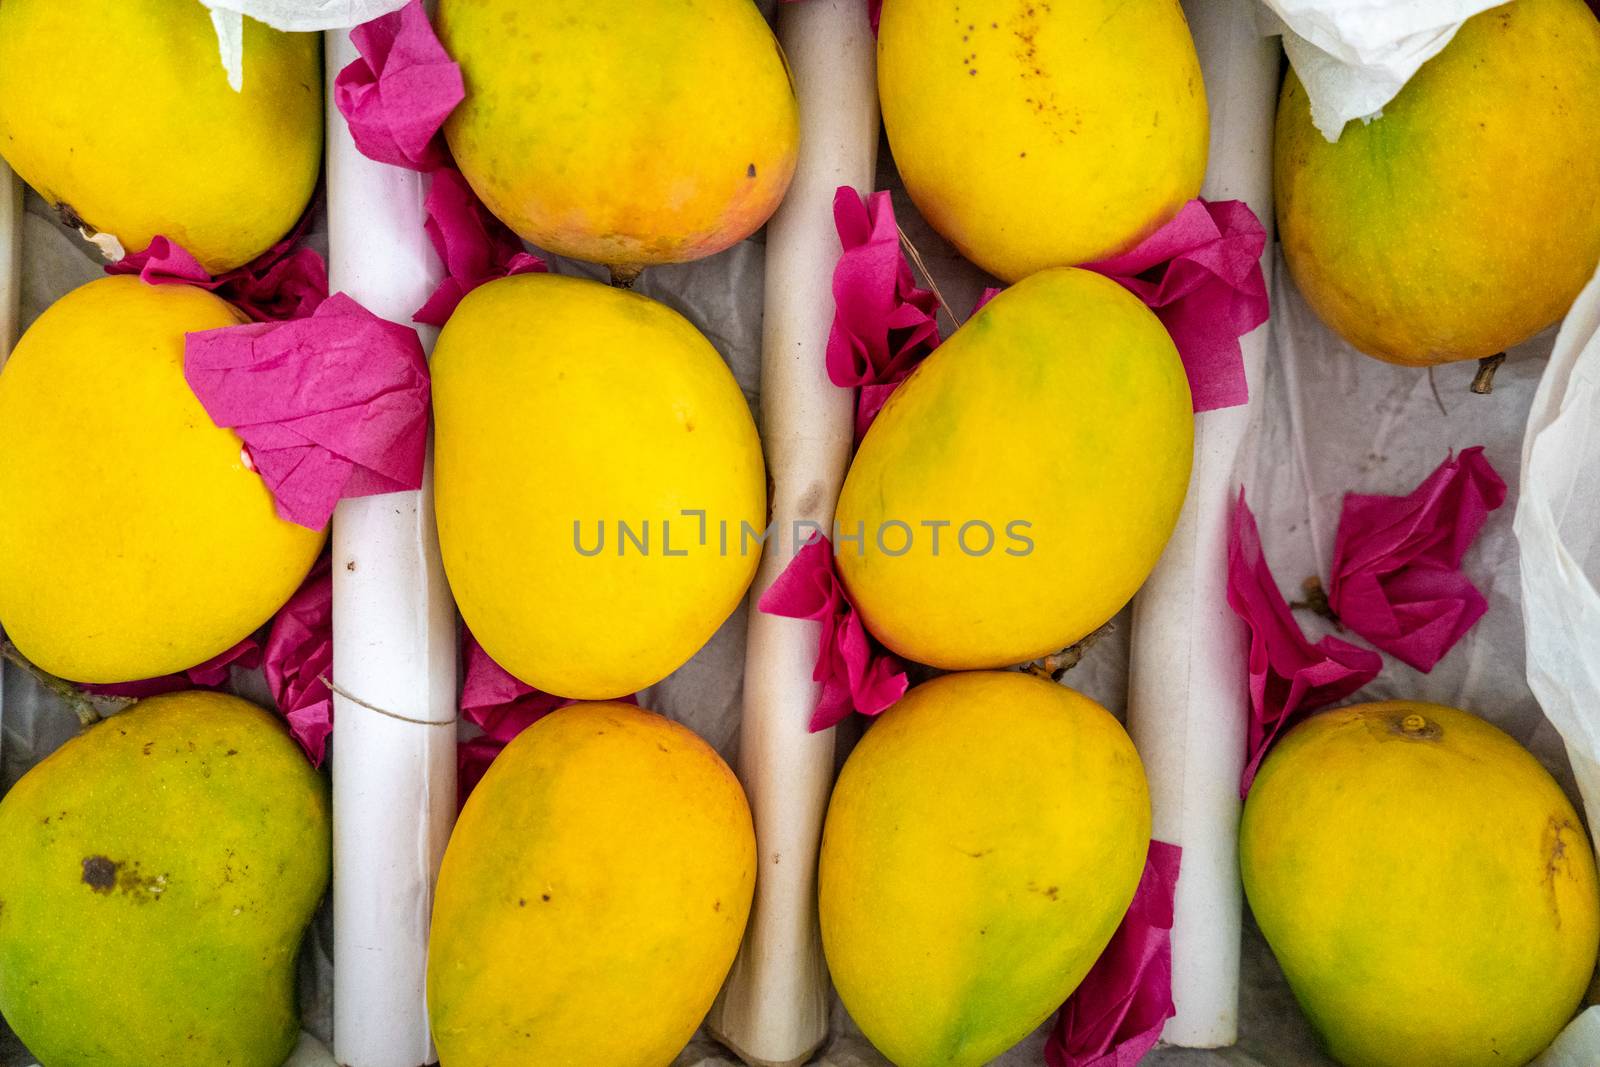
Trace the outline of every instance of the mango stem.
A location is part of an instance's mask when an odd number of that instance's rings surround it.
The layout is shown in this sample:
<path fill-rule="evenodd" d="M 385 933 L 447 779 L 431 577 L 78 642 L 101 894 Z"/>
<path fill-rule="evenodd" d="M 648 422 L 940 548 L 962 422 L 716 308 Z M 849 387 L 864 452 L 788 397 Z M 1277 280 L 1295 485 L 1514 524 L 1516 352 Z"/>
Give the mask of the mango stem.
<path fill-rule="evenodd" d="M 644 269 L 643 265 L 631 264 L 619 264 L 610 266 L 610 283 L 612 287 L 627 290 L 631 289 Z"/>
<path fill-rule="evenodd" d="M 1116 630 L 1115 623 L 1109 622 L 1076 643 L 1048 656 L 1029 664 L 1026 670 L 1033 675 L 1053 681 L 1060 681 L 1064 674 L 1079 665 L 1090 648 L 1100 640 Z"/>
<path fill-rule="evenodd" d="M 103 717 L 86 694 L 71 683 L 43 671 L 28 660 L 9 640 L 0 641 L 0 658 L 11 662 L 34 678 L 36 682 L 60 698 L 77 716 L 82 727 L 86 729 L 102 721 Z"/>
<path fill-rule="evenodd" d="M 1479 395 L 1488 395 L 1492 393 L 1494 379 L 1497 370 L 1506 361 L 1506 352 L 1501 352 L 1478 361 L 1478 369 L 1471 383 L 1470 392 Z"/>

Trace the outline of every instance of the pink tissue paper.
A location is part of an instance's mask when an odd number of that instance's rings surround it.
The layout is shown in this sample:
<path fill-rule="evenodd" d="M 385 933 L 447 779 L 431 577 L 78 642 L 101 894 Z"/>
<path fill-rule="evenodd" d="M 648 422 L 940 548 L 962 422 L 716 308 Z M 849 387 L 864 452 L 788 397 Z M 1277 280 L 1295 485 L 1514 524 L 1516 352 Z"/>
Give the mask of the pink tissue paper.
<path fill-rule="evenodd" d="M 1247 761 L 1240 785 L 1241 795 L 1245 795 L 1268 748 L 1285 729 L 1313 710 L 1347 697 L 1375 678 L 1383 665 L 1380 655 L 1328 635 L 1313 645 L 1305 636 L 1278 587 L 1264 557 L 1258 527 L 1241 491 L 1232 519 L 1228 551 L 1228 603 L 1236 615 L 1245 622 L 1250 634 L 1248 666 L 1250 708 L 1247 735 Z"/>
<path fill-rule="evenodd" d="M 1265 229 L 1247 205 L 1240 201 L 1209 202 L 1194 198 L 1176 216 L 1131 251 L 1084 267 L 1113 279 L 1150 306 L 1170 332 L 1187 371 L 1196 413 L 1240 405 L 1249 399 L 1239 338 L 1268 319 L 1269 305 L 1261 259 L 1266 243 Z"/>
<path fill-rule="evenodd" d="M 86 691 L 97 695 L 128 697 L 137 699 L 177 691 L 197 688 L 216 689 L 224 687 L 228 683 L 232 666 L 250 669 L 260 665 L 262 652 L 260 644 L 253 635 L 245 638 L 228 650 L 184 672 L 122 683 L 104 684 L 87 684 L 80 686 Z"/>
<path fill-rule="evenodd" d="M 1488 514 L 1506 502 L 1507 488 L 1479 446 L 1448 459 L 1407 496 L 1349 494 L 1345 498 L 1335 543 L 1328 604 L 1342 623 L 1377 647 L 1419 670 L 1428 672 L 1488 609 L 1485 598 L 1460 569 L 1464 555 L 1485 524 Z"/>
<path fill-rule="evenodd" d="M 442 327 L 463 297 L 476 286 L 496 278 L 531 272 L 546 272 L 548 266 L 541 258 L 526 252 L 519 238 L 484 207 L 461 174 L 453 168 L 441 168 L 432 174 L 429 192 L 425 201 L 427 235 L 445 267 L 445 276 L 426 303 L 412 316 L 415 322 Z"/>
<path fill-rule="evenodd" d="M 876 647 L 837 575 L 830 540 L 818 535 L 803 546 L 758 602 L 759 610 L 770 615 L 819 621 L 822 627 L 813 679 L 823 686 L 808 729 L 815 732 L 834 726 L 854 711 L 874 717 L 895 703 L 906 691 L 908 679 L 893 656 Z"/>
<path fill-rule="evenodd" d="M 334 93 L 335 106 L 345 118 L 358 150 L 375 161 L 426 172 L 447 165 L 451 157 L 439 132 L 445 120 L 466 95 L 461 70 L 448 55 L 434 31 L 421 0 L 411 0 L 405 7 L 352 29 L 349 34 L 360 55 L 336 75 Z"/>
<path fill-rule="evenodd" d="M 238 431 L 253 465 L 271 490 L 283 518 L 317 530 L 328 523 L 338 499 L 420 489 L 428 425 L 429 374 L 416 331 L 375 316 L 342 292 L 325 301 L 312 317 L 288 322 L 241 325 L 186 335 L 185 378 L 215 423 Z"/>
<path fill-rule="evenodd" d="M 855 433 L 860 439 L 895 388 L 940 341 L 937 323 L 938 300 L 933 292 L 917 287 L 911 267 L 901 249 L 893 205 L 888 191 L 875 192 L 864 200 L 851 188 L 841 185 L 834 196 L 834 219 L 843 250 L 836 266 L 832 284 L 836 310 L 825 354 L 830 381 L 843 388 L 860 387 Z"/>
<path fill-rule="evenodd" d="M 332 730 L 332 695 L 324 679 L 332 677 L 333 661 L 331 568 L 326 554 L 271 623 L 264 655 L 264 674 L 269 689 L 290 730 L 315 767 L 321 765 L 326 755 L 326 741 Z"/>
<path fill-rule="evenodd" d="M 1045 1046 L 1045 1059 L 1049 1067 L 1135 1067 L 1159 1039 L 1166 1020 L 1175 1014 L 1171 990 L 1172 969 L 1171 934 L 1174 918 L 1174 898 L 1182 851 L 1179 846 L 1152 840 L 1145 868 L 1130 908 L 1104 951 L 1059 1013 Z"/>
<path fill-rule="evenodd" d="M 109 275 L 136 274 L 147 284 L 191 284 L 217 293 L 257 322 L 287 320 L 310 316 L 328 296 L 328 277 L 325 263 L 317 251 L 299 244 L 306 224 L 304 219 L 296 230 L 251 263 L 215 277 L 208 275 L 195 258 L 177 242 L 159 235 L 144 249 L 104 268 Z"/>

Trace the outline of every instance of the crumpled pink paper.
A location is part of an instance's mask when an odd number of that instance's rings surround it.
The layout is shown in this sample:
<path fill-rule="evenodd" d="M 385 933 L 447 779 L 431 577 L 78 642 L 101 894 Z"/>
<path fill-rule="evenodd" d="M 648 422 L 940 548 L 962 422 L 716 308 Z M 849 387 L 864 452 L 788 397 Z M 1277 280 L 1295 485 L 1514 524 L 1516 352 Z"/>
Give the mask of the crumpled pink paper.
<path fill-rule="evenodd" d="M 1345 498 L 1334 549 L 1328 603 L 1341 622 L 1370 643 L 1426 673 L 1487 611 L 1486 599 L 1460 569 L 1462 559 L 1484 525 L 1489 513 L 1504 504 L 1508 489 L 1478 445 L 1448 459 L 1411 493 L 1403 496 L 1349 494 Z"/>
<path fill-rule="evenodd" d="M 1210 202 L 1194 198 L 1176 216 L 1127 254 L 1083 266 L 1116 281 L 1149 305 L 1170 332 L 1186 368 L 1196 413 L 1238 405 L 1249 399 L 1239 338 L 1268 319 L 1269 303 L 1261 260 L 1266 243 L 1265 229 L 1248 206 L 1240 201 Z"/>
<path fill-rule="evenodd" d="M 183 672 L 123 683 L 103 684 L 86 684 L 80 687 L 94 694 L 138 699 L 188 689 L 218 689 L 229 683 L 231 666 L 249 669 L 261 665 L 262 647 L 253 634 L 217 656 Z"/>
<path fill-rule="evenodd" d="M 1166 1020 L 1173 1016 L 1171 933 L 1174 917 L 1174 897 L 1182 851 L 1179 846 L 1153 840 L 1150 845 L 1144 872 L 1129 909 L 1105 950 L 1059 1013 L 1044 1048 L 1048 1067 L 1135 1067 L 1159 1039 Z"/>
<path fill-rule="evenodd" d="M 333 714 L 332 695 L 325 679 L 331 678 L 333 665 L 331 568 L 326 554 L 294 595 L 277 614 L 270 627 L 263 660 L 265 680 L 280 713 L 284 715 L 291 733 L 314 765 L 320 767 L 326 755 L 326 741 L 331 732 Z"/>
<path fill-rule="evenodd" d="M 434 31 L 420 0 L 411 0 L 405 7 L 354 28 L 349 33 L 361 57 L 347 65 L 334 79 L 334 101 L 339 112 L 345 118 L 359 152 L 377 161 L 422 172 L 449 164 L 450 155 L 439 132 L 445 120 L 466 95 L 460 68 L 448 55 Z"/>
<path fill-rule="evenodd" d="M 459 705 L 463 717 L 483 730 L 483 736 L 464 741 L 458 747 L 458 803 L 463 804 L 501 750 L 522 731 L 555 710 L 579 702 L 543 692 L 520 681 L 495 662 L 463 625 L 462 635 L 463 679 Z M 636 695 L 620 698 L 627 703 L 637 703 Z"/>
<path fill-rule="evenodd" d="M 375 316 L 342 292 L 325 301 L 311 318 L 279 323 L 247 324 L 186 335 L 185 372 L 187 381 L 216 425 L 237 430 L 255 467 L 276 499 L 279 515 L 314 530 L 326 526 L 339 499 L 420 488 L 428 422 L 430 376 L 416 331 Z"/>
<path fill-rule="evenodd" d="M 875 192 L 864 200 L 849 186 L 838 187 L 834 201 L 834 219 L 843 249 L 832 280 L 835 314 L 826 351 L 826 365 L 831 382 L 843 388 L 860 388 L 856 424 L 857 439 L 862 436 L 895 388 L 940 341 L 937 323 L 938 297 L 931 291 L 917 287 L 911 267 L 901 249 L 893 206 L 888 191 Z"/>
<path fill-rule="evenodd" d="M 476 286 L 499 277 L 548 270 L 546 261 L 525 251 L 519 238 L 484 207 L 459 171 L 448 167 L 434 171 L 425 204 L 427 233 L 447 273 L 425 304 L 412 316 L 415 322 L 442 327 L 463 297 Z"/>
<path fill-rule="evenodd" d="M 1250 709 L 1247 733 L 1247 762 L 1241 781 L 1241 796 L 1246 795 L 1261 762 L 1273 742 L 1291 724 L 1313 710 L 1347 697 L 1374 679 L 1383 667 L 1380 655 L 1328 635 L 1313 645 L 1305 636 L 1278 587 L 1264 558 L 1258 527 L 1241 491 L 1232 519 L 1228 551 L 1228 604 L 1251 632 L 1248 664 Z"/>
<path fill-rule="evenodd" d="M 832 542 L 818 534 L 803 546 L 758 602 L 759 610 L 770 615 L 819 621 L 822 625 L 813 679 L 823 686 L 808 729 L 814 733 L 836 725 L 853 711 L 874 717 L 895 703 L 906 691 L 908 679 L 893 656 L 874 647 L 864 624 L 835 572 Z"/>
<path fill-rule="evenodd" d="M 165 236 L 158 236 L 144 249 L 104 268 L 109 275 L 136 274 L 147 284 L 189 284 L 215 292 L 259 323 L 309 317 L 328 296 L 328 277 L 325 262 L 315 250 L 300 244 L 305 224 L 304 219 L 295 231 L 250 263 L 212 278 L 187 250 Z"/>

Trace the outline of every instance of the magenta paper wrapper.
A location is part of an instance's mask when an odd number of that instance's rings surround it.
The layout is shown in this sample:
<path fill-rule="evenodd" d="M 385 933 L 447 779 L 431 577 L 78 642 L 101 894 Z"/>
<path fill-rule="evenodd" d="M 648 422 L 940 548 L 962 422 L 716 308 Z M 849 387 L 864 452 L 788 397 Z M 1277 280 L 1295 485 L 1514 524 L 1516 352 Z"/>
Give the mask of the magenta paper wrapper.
<path fill-rule="evenodd" d="M 1240 785 L 1241 795 L 1246 794 L 1262 759 L 1273 742 L 1289 725 L 1309 712 L 1350 695 L 1375 678 L 1383 665 L 1380 655 L 1328 635 L 1312 645 L 1296 621 L 1265 560 L 1256 521 L 1241 492 L 1232 518 L 1228 554 L 1228 604 L 1250 629 L 1250 649 L 1248 663 L 1250 708 L 1247 735 L 1247 761 Z"/>
<path fill-rule="evenodd" d="M 1174 920 L 1174 898 L 1181 862 L 1181 847 L 1152 840 L 1141 880 L 1126 915 L 1105 950 L 1059 1013 L 1045 1046 L 1045 1059 L 1049 1067 L 1135 1067 L 1159 1039 L 1166 1020 L 1173 1016 L 1171 932 Z"/>
<path fill-rule="evenodd" d="M 834 726 L 853 711 L 874 717 L 895 703 L 907 689 L 907 678 L 894 657 L 876 647 L 837 575 L 831 542 L 820 534 L 805 544 L 759 600 L 757 609 L 770 615 L 818 621 L 822 627 L 813 679 L 823 686 L 808 729 L 815 732 Z"/>
<path fill-rule="evenodd" d="M 183 672 L 123 683 L 105 684 L 86 684 L 80 687 L 93 694 L 125 697 L 138 699 L 192 688 L 215 689 L 225 686 L 229 680 L 232 665 L 247 669 L 259 667 L 262 657 L 262 648 L 254 636 L 249 636 L 219 655 Z"/>
<path fill-rule="evenodd" d="M 426 172 L 449 164 L 450 155 L 439 132 L 445 120 L 466 95 L 461 71 L 441 45 L 420 0 L 411 0 L 405 7 L 352 29 L 349 34 L 361 57 L 347 65 L 334 79 L 334 101 L 339 112 L 345 118 L 358 149 L 372 160 Z"/>
<path fill-rule="evenodd" d="M 448 167 L 434 171 L 425 204 L 426 215 L 425 230 L 445 269 L 445 276 L 427 301 L 413 316 L 415 322 L 442 327 L 466 293 L 484 282 L 511 275 L 547 271 L 547 264 L 539 257 L 526 252 L 519 238 L 484 207 L 459 171 Z"/>
<path fill-rule="evenodd" d="M 1342 623 L 1369 642 L 1419 670 L 1428 672 L 1487 611 L 1486 599 L 1460 569 L 1465 554 L 1482 529 L 1489 513 L 1504 504 L 1508 488 L 1478 446 L 1448 459 L 1407 496 L 1349 494 L 1345 498 L 1336 537 L 1329 589 L 1329 605 Z"/>
<path fill-rule="evenodd" d="M 215 292 L 259 323 L 309 317 L 328 296 L 327 266 L 317 251 L 299 244 L 305 223 L 304 219 L 294 232 L 247 265 L 212 278 L 185 248 L 164 236 L 156 236 L 146 248 L 104 268 L 109 275 L 136 274 L 147 284 L 189 284 Z"/>
<path fill-rule="evenodd" d="M 458 801 L 463 804 L 490 765 L 507 744 L 525 729 L 552 712 L 578 702 L 543 692 L 520 681 L 495 662 L 463 625 L 462 630 L 463 678 L 459 704 L 463 717 L 483 730 L 483 735 L 458 744 Z M 621 702 L 637 704 L 637 696 L 627 696 Z"/>
<path fill-rule="evenodd" d="M 863 200 L 851 187 L 841 185 L 834 196 L 834 219 L 843 250 L 835 269 L 832 285 L 836 311 L 825 353 L 830 382 L 843 388 L 859 388 L 855 436 L 859 441 L 897 384 L 940 342 L 937 323 L 938 298 L 932 291 L 917 287 L 911 267 L 901 249 L 898 227 L 889 192 L 875 192 Z"/>
<path fill-rule="evenodd" d="M 1196 413 L 1245 404 L 1249 396 L 1239 338 L 1267 320 L 1270 306 L 1261 261 L 1266 244 L 1266 230 L 1243 201 L 1209 202 L 1196 198 L 1186 203 L 1176 216 L 1127 254 L 1083 266 L 1117 281 L 1149 306 L 1168 329 L 1185 365 Z"/>
<path fill-rule="evenodd" d="M 288 722 L 290 731 L 315 766 L 321 766 L 326 754 L 326 741 L 332 730 L 332 695 L 325 679 L 332 678 L 333 665 L 331 568 L 326 554 L 301 586 L 280 611 L 270 626 L 263 662 L 266 683 L 279 710 Z"/>
<path fill-rule="evenodd" d="M 327 525 L 338 499 L 418 489 L 421 485 L 428 424 L 429 378 L 421 344 L 414 330 L 377 317 L 342 292 L 328 299 L 311 318 L 279 323 L 251 324 L 187 334 L 184 375 L 215 424 L 237 430 L 252 461 L 274 497 L 281 517 L 316 530 Z"/>

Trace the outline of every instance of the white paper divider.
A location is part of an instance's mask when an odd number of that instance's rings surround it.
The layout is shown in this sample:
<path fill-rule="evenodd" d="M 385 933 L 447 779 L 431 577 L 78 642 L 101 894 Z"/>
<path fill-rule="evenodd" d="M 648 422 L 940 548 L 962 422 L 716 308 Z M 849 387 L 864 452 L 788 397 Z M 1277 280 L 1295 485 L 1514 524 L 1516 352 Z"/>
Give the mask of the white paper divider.
<path fill-rule="evenodd" d="M 334 857 L 334 1055 L 342 1067 L 418 1067 L 433 1061 L 424 997 L 426 949 L 434 880 L 453 821 L 456 803 L 455 737 L 457 646 L 454 609 L 440 561 L 432 507 L 431 458 L 422 491 L 341 501 L 333 521 L 333 580 L 335 683 L 348 697 L 336 695 L 333 749 Z M 346 31 L 331 31 L 326 38 L 328 93 L 328 202 L 331 288 L 348 293 L 377 315 L 408 325 L 442 272 L 423 230 L 425 179 L 420 174 L 368 160 L 356 150 L 345 123 L 332 106 L 332 79 L 356 54 Z M 424 345 L 431 348 L 435 332 L 421 329 Z"/>
<path fill-rule="evenodd" d="M 798 522 L 828 532 L 852 446 L 854 395 L 827 380 L 824 358 L 833 312 L 831 276 L 841 250 L 831 214 L 835 189 L 844 184 L 868 193 L 874 179 L 878 130 L 875 48 L 862 0 L 811 0 L 780 6 L 777 29 L 797 86 L 801 118 L 800 157 L 793 185 L 767 230 L 761 405 L 764 450 L 772 482 L 772 534 L 750 597 L 739 771 L 753 809 L 759 846 L 755 904 L 743 946 L 708 1023 L 713 1033 L 749 1064 L 770 1067 L 803 1063 L 826 1037 L 831 998 L 816 919 L 816 867 L 821 828 L 833 777 L 834 731 L 806 731 L 819 691 L 812 679 L 819 636 L 818 623 L 764 615 L 753 605 L 794 555 Z M 798 540 L 803 543 L 812 528 L 800 525 Z"/>
<path fill-rule="evenodd" d="M 5 359 L 18 336 L 21 280 L 22 184 L 4 161 L 0 159 L 0 366 L 4 365 Z"/>
<path fill-rule="evenodd" d="M 1172 539 L 1151 578 L 1135 600 L 1131 650 L 1128 725 L 1150 779 L 1154 837 L 1183 847 L 1182 871 L 1176 888 L 1172 985 L 1176 1012 L 1163 1031 L 1164 1041 L 1185 1047 L 1208 1048 L 1232 1044 L 1237 1038 L 1242 893 L 1237 863 L 1238 787 L 1244 761 L 1247 694 L 1245 633 L 1226 603 L 1226 547 L 1230 508 L 1237 492 L 1236 464 L 1254 404 L 1196 415 L 1194 467 L 1188 497 Z M 1271 160 L 1279 54 L 1278 43 L 1257 34 L 1251 0 L 1195 0 L 1185 5 L 1204 73 L 1211 115 L 1210 165 L 1202 193 L 1209 199 L 1245 199 L 1271 233 L 1273 223 Z M 1259 393 L 1268 343 L 1266 324 L 1241 341 L 1252 394 Z"/>

